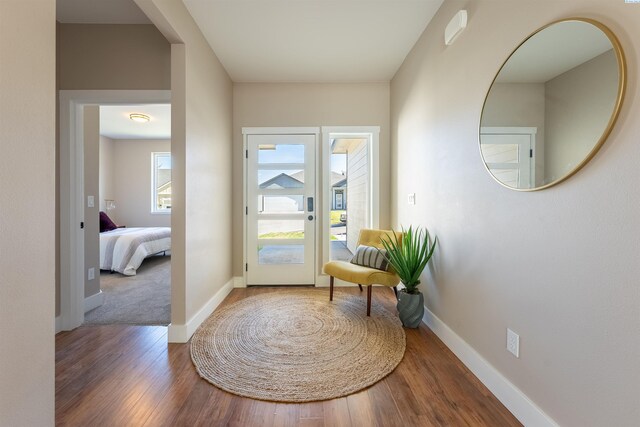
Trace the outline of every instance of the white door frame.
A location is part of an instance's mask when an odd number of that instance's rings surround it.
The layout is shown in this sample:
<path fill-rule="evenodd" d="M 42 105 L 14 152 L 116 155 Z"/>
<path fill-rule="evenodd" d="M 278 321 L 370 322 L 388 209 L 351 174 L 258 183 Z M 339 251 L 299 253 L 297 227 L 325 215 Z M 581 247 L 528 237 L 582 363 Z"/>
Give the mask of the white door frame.
<path fill-rule="evenodd" d="M 59 95 L 59 121 L 60 125 L 59 154 L 59 224 L 60 284 L 60 321 L 56 323 L 61 330 L 72 330 L 84 323 L 84 231 L 80 229 L 80 222 L 84 221 L 84 168 L 83 107 L 89 105 L 117 105 L 167 103 L 171 103 L 171 91 L 167 90 L 60 90 Z"/>
<path fill-rule="evenodd" d="M 324 126 L 321 128 L 322 134 L 322 202 L 322 209 L 318 211 L 318 218 L 321 222 L 322 234 L 319 241 L 322 245 L 322 265 L 330 261 L 330 223 L 328 219 L 330 214 L 332 192 L 331 190 L 329 169 L 331 164 L 331 139 L 336 138 L 367 138 L 369 145 L 369 161 L 370 197 L 371 227 L 375 229 L 379 228 L 380 189 L 379 176 L 380 167 L 379 150 L 379 140 L 380 126 Z M 316 285 L 328 286 L 329 277 L 320 269 Z"/>
<path fill-rule="evenodd" d="M 248 149 L 247 140 L 248 135 L 261 135 L 284 134 L 292 135 L 299 134 L 311 134 L 315 135 L 315 158 L 316 178 L 318 173 L 320 162 L 320 155 L 319 151 L 320 147 L 319 139 L 320 127 L 242 127 L 243 141 L 243 152 L 245 155 L 243 161 L 243 209 L 244 213 L 243 228 L 243 280 L 246 285 L 247 281 L 247 269 L 248 255 L 247 240 L 248 236 L 247 229 L 247 213 L 246 215 L 248 193 L 247 188 L 248 184 L 247 179 L 248 166 L 246 154 Z M 321 211 L 322 207 L 318 202 L 320 191 L 320 180 L 316 179 L 315 197 L 316 203 L 315 248 L 314 267 L 317 287 L 318 268 L 317 257 L 321 225 L 317 222 L 322 220 L 317 213 Z"/>

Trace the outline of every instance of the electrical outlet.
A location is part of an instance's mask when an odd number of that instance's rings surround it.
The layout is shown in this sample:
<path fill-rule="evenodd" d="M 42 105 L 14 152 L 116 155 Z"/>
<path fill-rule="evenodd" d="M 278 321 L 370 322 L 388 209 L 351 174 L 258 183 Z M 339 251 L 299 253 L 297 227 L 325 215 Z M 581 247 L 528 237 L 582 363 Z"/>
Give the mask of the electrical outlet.
<path fill-rule="evenodd" d="M 411 205 L 415 205 L 416 203 L 416 194 L 414 193 L 409 193 L 408 196 L 408 204 Z"/>
<path fill-rule="evenodd" d="M 92 208 L 96 205 L 95 204 L 94 196 L 87 196 L 87 207 Z"/>
<path fill-rule="evenodd" d="M 507 341 L 506 346 L 508 351 L 512 353 L 515 357 L 519 358 L 519 335 L 517 334 L 513 331 L 508 328 L 507 329 Z"/>
<path fill-rule="evenodd" d="M 95 268 L 89 268 L 88 271 L 88 280 L 92 280 L 95 279 Z"/>

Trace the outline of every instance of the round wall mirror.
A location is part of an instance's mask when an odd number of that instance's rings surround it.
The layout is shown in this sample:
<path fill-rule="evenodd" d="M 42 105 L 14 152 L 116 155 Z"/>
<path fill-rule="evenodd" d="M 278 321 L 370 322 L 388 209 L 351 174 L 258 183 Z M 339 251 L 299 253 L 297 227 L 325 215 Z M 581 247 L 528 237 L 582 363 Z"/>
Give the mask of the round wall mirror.
<path fill-rule="evenodd" d="M 625 58 L 619 42 L 613 33 L 601 23 L 588 19 L 576 18 L 555 22 L 538 30 L 518 46 L 505 62 L 494 79 L 485 100 L 480 123 L 480 151 L 487 170 L 501 184 L 509 188 L 522 191 L 532 191 L 549 187 L 570 177 L 592 158 L 608 136 L 615 122 L 623 100 L 625 85 Z"/>

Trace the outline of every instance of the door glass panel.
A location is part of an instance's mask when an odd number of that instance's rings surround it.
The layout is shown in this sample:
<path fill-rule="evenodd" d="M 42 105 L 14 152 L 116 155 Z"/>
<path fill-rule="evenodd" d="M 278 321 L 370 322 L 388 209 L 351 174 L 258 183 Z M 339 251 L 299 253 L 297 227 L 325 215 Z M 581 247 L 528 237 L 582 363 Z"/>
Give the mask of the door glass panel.
<path fill-rule="evenodd" d="M 483 143 L 481 146 L 481 151 L 486 163 L 519 163 L 519 144 L 497 144 Z"/>
<path fill-rule="evenodd" d="M 300 195 L 279 195 L 277 196 L 258 196 L 258 212 L 262 214 L 283 213 L 294 213 L 303 212 L 304 208 L 303 203 L 304 196 Z"/>
<path fill-rule="evenodd" d="M 258 170 L 258 184 L 260 189 L 276 189 L 299 188 L 304 188 L 304 171 L 299 169 L 295 170 Z"/>
<path fill-rule="evenodd" d="M 305 223 L 304 220 L 258 220 L 258 239 L 304 239 L 304 227 Z"/>
<path fill-rule="evenodd" d="M 265 245 L 263 246 L 258 246 L 258 260 L 260 264 L 304 264 L 304 245 Z"/>
<path fill-rule="evenodd" d="M 503 168 L 497 169 L 493 168 L 489 170 L 498 180 L 508 186 L 519 188 L 519 169 L 501 169 Z"/>
<path fill-rule="evenodd" d="M 286 163 L 304 163 L 305 160 L 304 145 L 300 144 L 264 144 L 259 146 L 258 153 L 258 163 L 261 164 Z"/>

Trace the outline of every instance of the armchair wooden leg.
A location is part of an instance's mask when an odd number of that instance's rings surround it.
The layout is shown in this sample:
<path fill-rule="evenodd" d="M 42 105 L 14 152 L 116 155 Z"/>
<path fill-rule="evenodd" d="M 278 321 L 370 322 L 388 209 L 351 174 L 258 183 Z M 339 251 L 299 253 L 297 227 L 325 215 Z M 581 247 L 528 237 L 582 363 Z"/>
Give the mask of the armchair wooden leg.
<path fill-rule="evenodd" d="M 373 285 L 369 285 L 367 288 L 367 316 L 370 316 L 371 307 L 372 289 Z"/>
<path fill-rule="evenodd" d="M 333 299 L 334 280 L 334 277 L 332 276 L 330 276 L 330 301 L 334 300 Z"/>
<path fill-rule="evenodd" d="M 362 293 L 363 290 L 362 285 L 360 284 L 358 284 L 359 288 Z"/>

